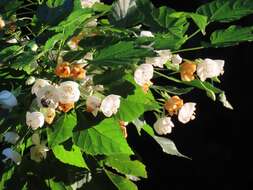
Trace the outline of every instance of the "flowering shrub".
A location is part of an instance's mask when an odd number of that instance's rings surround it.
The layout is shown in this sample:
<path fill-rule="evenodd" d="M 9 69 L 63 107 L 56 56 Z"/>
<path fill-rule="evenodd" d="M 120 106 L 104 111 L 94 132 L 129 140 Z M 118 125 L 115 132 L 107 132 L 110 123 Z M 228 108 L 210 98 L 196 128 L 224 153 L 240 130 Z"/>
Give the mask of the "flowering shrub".
<path fill-rule="evenodd" d="M 242 27 L 233 25 L 225 29 L 221 29 L 206 34 L 206 28 L 212 22 L 231 22 L 253 13 L 253 0 L 216 0 L 199 7 L 196 12 L 179 12 L 168 7 L 155 8 L 149 0 L 117 0 L 110 6 L 96 0 L 41 0 L 24 2 L 20 0 L 0 0 L 0 76 L 1 80 L 0 95 L 0 126 L 2 161 L 4 165 L 0 189 L 32 189 L 31 181 L 35 178 L 38 183 L 36 189 L 77 189 L 81 188 L 94 189 L 110 189 L 112 185 L 121 190 L 133 190 L 138 189 L 134 182 L 148 176 L 145 167 L 135 154 L 134 147 L 130 147 L 127 142 L 127 127 L 135 127 L 140 135 L 145 132 L 158 143 L 167 154 L 189 158 L 178 151 L 175 144 L 165 135 L 170 134 L 177 125 L 173 123 L 177 120 L 185 125 L 198 117 L 198 102 L 185 102 L 183 94 L 193 93 L 193 88 L 203 91 L 213 100 L 219 100 L 226 108 L 233 109 L 226 97 L 224 91 L 216 87 L 224 70 L 225 61 L 208 58 L 197 58 L 190 60 L 181 56 L 181 52 L 236 45 L 241 42 L 253 40 L 252 27 Z M 201 42 L 199 47 L 182 48 L 182 46 L 197 35 L 211 36 L 209 41 Z M 158 119 L 153 123 L 147 122 L 143 114 L 150 110 Z M 157 81 L 163 77 L 167 84 L 160 85 Z M 196 32 L 190 34 L 189 28 L 196 28 Z"/>

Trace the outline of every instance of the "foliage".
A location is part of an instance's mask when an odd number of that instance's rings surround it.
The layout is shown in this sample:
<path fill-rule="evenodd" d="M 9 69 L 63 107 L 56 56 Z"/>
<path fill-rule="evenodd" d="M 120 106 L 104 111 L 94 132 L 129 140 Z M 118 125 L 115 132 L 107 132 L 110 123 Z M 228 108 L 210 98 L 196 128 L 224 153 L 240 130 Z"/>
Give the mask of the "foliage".
<path fill-rule="evenodd" d="M 225 92 L 216 86 L 220 81 L 218 77 L 223 73 L 224 62 L 218 60 L 196 58 L 195 60 L 182 59 L 178 53 L 186 51 L 200 50 L 204 48 L 216 48 L 236 45 L 242 42 L 249 42 L 253 40 L 253 26 L 246 27 L 231 25 L 227 28 L 218 28 L 210 34 L 206 32 L 210 23 L 221 22 L 229 23 L 253 13 L 253 0 L 215 0 L 201 6 L 194 12 L 177 11 L 169 7 L 156 7 L 148 0 L 117 0 L 110 6 L 95 0 L 40 0 L 34 1 L 12 0 L 0 0 L 0 107 L 0 139 L 2 144 L 21 155 L 22 160 L 15 160 L 12 153 L 1 149 L 5 166 L 1 175 L 0 189 L 12 189 L 15 183 L 22 189 L 35 189 L 29 181 L 36 179 L 38 183 L 36 189 L 63 189 L 74 190 L 79 188 L 86 189 L 106 189 L 112 186 L 120 190 L 138 190 L 137 185 L 133 182 L 148 177 L 145 165 L 141 162 L 134 149 L 127 141 L 127 128 L 135 126 L 140 136 L 144 131 L 159 144 L 163 153 L 190 159 L 178 151 L 174 142 L 163 135 L 170 133 L 174 126 L 172 122 L 177 115 L 179 121 L 184 124 L 195 118 L 195 103 L 185 103 L 179 96 L 190 93 L 194 93 L 193 89 L 203 90 L 214 102 L 218 98 L 225 107 L 232 109 L 231 105 L 226 98 Z M 151 112 L 157 119 L 153 126 L 146 123 L 145 112 Z M 186 47 L 196 35 L 203 38 L 198 47 Z M 46 79 L 37 87 L 38 79 Z M 10 132 L 15 132 L 19 136 L 15 139 Z M 161 78 L 165 80 L 165 84 L 158 84 Z M 88 103 L 91 96 L 93 103 Z M 195 28 L 196 32 L 190 33 Z M 50 89 L 43 93 L 46 88 Z"/>

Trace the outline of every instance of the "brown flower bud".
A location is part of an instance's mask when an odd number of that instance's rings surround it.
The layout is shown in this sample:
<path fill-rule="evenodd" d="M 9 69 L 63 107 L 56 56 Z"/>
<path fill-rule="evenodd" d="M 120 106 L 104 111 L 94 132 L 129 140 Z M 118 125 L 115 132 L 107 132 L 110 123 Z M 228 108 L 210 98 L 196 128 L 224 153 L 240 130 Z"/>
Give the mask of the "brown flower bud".
<path fill-rule="evenodd" d="M 72 78 L 77 80 L 84 79 L 86 75 L 86 71 L 83 69 L 83 65 L 77 64 L 73 64 L 71 68 L 71 72 L 70 74 Z"/>
<path fill-rule="evenodd" d="M 186 81 L 190 81 L 194 80 L 195 76 L 194 78 L 194 73 L 196 70 L 196 64 L 195 64 L 191 62 L 185 62 L 181 64 L 180 69 L 181 80 Z"/>
<path fill-rule="evenodd" d="M 55 74 L 61 78 L 66 78 L 70 77 L 71 72 L 70 67 L 68 62 L 65 62 L 58 64 L 55 70 Z"/>
<path fill-rule="evenodd" d="M 126 139 L 127 137 L 128 136 L 126 127 L 128 123 L 123 121 L 119 121 L 119 124 L 123 134 Z"/>
<path fill-rule="evenodd" d="M 59 103 L 58 109 L 61 111 L 65 112 L 66 113 L 70 111 L 70 110 L 74 108 L 74 102 L 70 103 L 62 104 L 64 103 Z"/>
<path fill-rule="evenodd" d="M 171 116 L 174 116 L 172 115 L 177 114 L 180 109 L 183 105 L 183 100 L 181 99 L 177 96 L 174 96 L 172 97 L 166 101 L 164 106 L 167 111 L 168 111 Z"/>

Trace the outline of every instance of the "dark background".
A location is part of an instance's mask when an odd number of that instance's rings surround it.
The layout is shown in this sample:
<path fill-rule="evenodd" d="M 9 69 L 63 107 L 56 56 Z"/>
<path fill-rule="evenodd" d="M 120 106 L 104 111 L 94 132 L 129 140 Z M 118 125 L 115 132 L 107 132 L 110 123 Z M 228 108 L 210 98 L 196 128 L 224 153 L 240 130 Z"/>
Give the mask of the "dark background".
<path fill-rule="evenodd" d="M 193 101 L 198 103 L 197 108 L 197 115 L 195 120 L 184 126 L 177 123 L 172 133 L 168 137 L 174 140 L 180 152 L 192 158 L 192 161 L 164 154 L 156 143 L 146 135 L 139 137 L 134 128 L 128 128 L 129 134 L 129 141 L 136 149 L 143 159 L 143 161 L 147 166 L 149 178 L 145 180 L 141 180 L 138 185 L 141 190 L 164 190 L 171 189 L 175 190 L 188 189 L 212 189 L 223 190 L 240 189 L 245 190 L 252 189 L 253 172 L 252 171 L 251 143 L 251 136 L 250 129 L 252 126 L 253 117 L 251 92 L 252 86 L 252 58 L 253 48 L 252 43 L 243 43 L 237 46 L 217 49 L 214 48 L 202 50 L 179 54 L 185 58 L 200 58 L 225 59 L 225 72 L 221 79 L 222 83 L 218 86 L 226 91 L 227 97 L 234 107 L 233 111 L 226 109 L 218 101 L 214 102 L 205 95 L 205 93 L 197 90 L 186 98 L 187 101 Z M 178 0 L 156 1 L 151 1 L 157 6 L 166 5 L 180 11 L 195 11 L 197 7 L 208 1 L 200 0 Z M 253 16 L 248 16 L 238 21 L 228 24 L 211 24 L 206 30 L 209 35 L 214 29 L 225 28 L 232 24 L 247 26 L 253 25 Z M 185 45 L 189 47 L 194 46 L 194 40 L 190 43 Z M 152 121 L 153 117 L 148 119 Z"/>

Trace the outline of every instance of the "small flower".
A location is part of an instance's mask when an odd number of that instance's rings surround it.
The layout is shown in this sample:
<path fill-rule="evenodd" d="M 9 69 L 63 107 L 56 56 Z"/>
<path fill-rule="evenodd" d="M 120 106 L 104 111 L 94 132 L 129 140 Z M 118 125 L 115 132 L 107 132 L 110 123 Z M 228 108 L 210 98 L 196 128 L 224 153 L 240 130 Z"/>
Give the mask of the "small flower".
<path fill-rule="evenodd" d="M 71 71 L 70 66 L 68 62 L 65 62 L 57 64 L 57 66 L 55 70 L 55 74 L 59 77 L 62 78 L 66 78 L 70 77 Z"/>
<path fill-rule="evenodd" d="M 173 116 L 173 115 L 178 113 L 179 109 L 183 106 L 183 100 L 181 99 L 177 96 L 174 96 L 172 97 L 166 101 L 164 106 L 167 111 L 168 111 L 171 116 Z"/>
<path fill-rule="evenodd" d="M 108 95 L 108 96 L 104 98 L 101 104 L 100 109 L 106 117 L 111 117 L 112 115 L 117 113 L 118 109 L 120 106 L 120 96 L 116 95 L 111 94 L 113 95 Z"/>
<path fill-rule="evenodd" d="M 190 120 L 194 120 L 195 118 L 196 103 L 191 103 L 191 102 L 189 103 L 185 103 L 179 111 L 178 118 L 179 121 L 185 124 L 186 122 L 187 124 Z"/>
<path fill-rule="evenodd" d="M 2 152 L 2 154 L 6 157 L 3 161 L 5 162 L 9 159 L 16 163 L 18 166 L 21 162 L 21 155 L 17 152 L 13 150 L 10 148 L 5 148 Z"/>
<path fill-rule="evenodd" d="M 96 116 L 99 110 L 101 103 L 101 99 L 99 97 L 93 96 L 88 96 L 87 100 L 86 101 L 86 105 L 87 109 L 86 110 L 87 112 L 91 112 L 94 116 Z"/>
<path fill-rule="evenodd" d="M 162 117 L 164 118 L 159 118 L 154 124 L 154 128 L 156 132 L 160 135 L 165 135 L 169 133 L 171 133 L 172 129 L 174 126 L 173 122 L 172 122 L 170 117 Z"/>
<path fill-rule="evenodd" d="M 92 28 L 97 26 L 97 19 L 95 19 L 91 21 L 86 24 L 86 27 Z"/>
<path fill-rule="evenodd" d="M 126 139 L 128 135 L 126 127 L 128 124 L 128 122 L 123 121 L 119 121 L 119 124 L 123 134 Z"/>
<path fill-rule="evenodd" d="M 205 59 L 200 63 L 197 66 L 197 74 L 200 78 L 201 81 L 205 81 L 207 78 L 211 78 L 216 77 L 223 74 L 224 72 L 223 68 L 224 66 L 224 60 L 216 60 L 208 59 L 209 58 Z"/>
<path fill-rule="evenodd" d="M 35 130 L 42 127 L 44 124 L 44 115 L 40 112 L 31 112 L 33 113 L 27 112 L 26 115 L 26 122 L 27 126 L 33 128 L 31 129 Z"/>
<path fill-rule="evenodd" d="M 148 57 L 145 59 L 145 63 L 150 64 L 154 65 L 152 66 L 163 68 L 163 66 L 167 61 L 171 60 L 172 56 L 172 54 L 170 50 L 159 50 L 155 52 L 160 56 L 156 57 Z"/>
<path fill-rule="evenodd" d="M 17 39 L 16 38 L 12 38 L 6 41 L 6 42 L 10 44 L 14 44 L 18 43 Z"/>
<path fill-rule="evenodd" d="M 172 55 L 172 56 L 171 60 L 172 64 L 179 65 L 177 64 L 181 64 L 183 59 L 181 58 L 179 54 L 176 54 Z"/>
<path fill-rule="evenodd" d="M 2 18 L 1 16 L 0 19 L 0 30 L 2 30 L 5 26 L 5 22 Z"/>
<path fill-rule="evenodd" d="M 25 84 L 27 85 L 31 85 L 36 81 L 35 77 L 31 76 L 26 80 Z"/>
<path fill-rule="evenodd" d="M 32 94 L 35 94 L 37 97 L 37 94 L 39 90 L 40 89 L 45 86 L 50 85 L 50 84 L 48 80 L 41 79 L 37 79 L 32 87 L 32 91 L 31 89 Z"/>
<path fill-rule="evenodd" d="M 49 151 L 48 147 L 44 146 L 46 145 L 39 144 L 37 145 L 36 145 L 30 148 L 30 154 L 31 160 L 38 162 L 40 162 L 44 159 L 46 159 L 47 153 L 47 151 Z"/>
<path fill-rule="evenodd" d="M 141 64 L 135 71 L 134 75 L 134 79 L 137 84 L 143 87 L 144 90 L 152 84 L 150 80 L 153 78 L 153 74 L 154 70 L 153 66 L 150 64 Z"/>
<path fill-rule="evenodd" d="M 140 36 L 141 37 L 153 37 L 155 36 L 151 33 L 153 32 L 147 31 L 141 31 Z"/>
<path fill-rule="evenodd" d="M 86 71 L 83 69 L 83 65 L 79 64 L 73 64 L 71 67 L 71 71 L 70 75 L 73 79 L 80 80 L 84 79 L 86 75 Z"/>
<path fill-rule="evenodd" d="M 17 100 L 15 96 L 10 92 L 10 91 L 4 90 L 0 92 L 0 103 L 1 107 L 7 109 L 11 109 L 15 106 L 17 105 Z"/>
<path fill-rule="evenodd" d="M 78 47 L 78 45 L 81 39 L 79 36 L 75 36 L 71 38 L 70 41 L 69 40 L 67 44 L 70 48 L 71 49 L 76 50 Z"/>
<path fill-rule="evenodd" d="M 11 132 L 6 132 L 4 135 L 4 140 L 9 143 L 13 144 L 17 144 L 15 143 L 19 140 L 20 136 L 15 132 L 9 131 Z"/>
<path fill-rule="evenodd" d="M 180 70 L 181 80 L 184 81 L 191 81 L 195 79 L 194 74 L 196 70 L 196 64 L 189 62 L 185 62 L 181 64 Z"/>
<path fill-rule="evenodd" d="M 45 120 L 46 123 L 50 125 L 50 123 L 51 125 L 56 115 L 55 110 L 54 108 L 42 108 L 41 111 L 43 113 Z"/>
<path fill-rule="evenodd" d="M 42 107 L 57 108 L 59 100 L 59 95 L 57 87 L 52 85 L 48 85 L 39 89 L 39 91 L 37 93 L 37 101 L 39 106 Z"/>
<path fill-rule="evenodd" d="M 75 104 L 74 106 L 74 102 L 66 103 L 64 104 L 60 102 L 58 108 L 59 110 L 64 112 L 65 113 L 69 112 L 70 110 L 74 108 Z"/>
<path fill-rule="evenodd" d="M 71 81 L 68 81 L 60 83 L 59 89 L 58 87 L 59 100 L 61 104 L 66 104 L 76 102 L 79 100 L 80 94 L 79 87 L 78 83 Z"/>
<path fill-rule="evenodd" d="M 90 8 L 96 3 L 100 2 L 100 0 L 81 0 L 81 4 L 82 8 Z"/>

